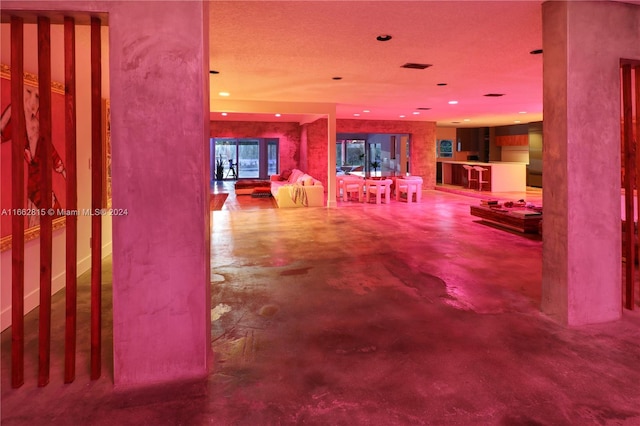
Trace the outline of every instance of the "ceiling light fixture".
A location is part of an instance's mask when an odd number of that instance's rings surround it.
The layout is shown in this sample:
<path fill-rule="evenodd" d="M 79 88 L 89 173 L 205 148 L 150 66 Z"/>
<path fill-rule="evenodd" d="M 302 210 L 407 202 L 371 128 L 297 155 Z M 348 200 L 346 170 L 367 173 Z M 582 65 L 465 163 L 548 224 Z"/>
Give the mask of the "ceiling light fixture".
<path fill-rule="evenodd" d="M 281 114 L 280 113 L 276 113 L 275 116 L 276 117 L 281 117 Z"/>
<path fill-rule="evenodd" d="M 353 115 L 357 117 L 361 116 L 360 115 L 359 113 L 354 113 Z"/>
<path fill-rule="evenodd" d="M 405 115 L 401 115 L 398 117 L 402 118 L 405 118 Z"/>
<path fill-rule="evenodd" d="M 369 110 L 363 110 L 364 113 L 368 113 L 371 111 Z"/>
<path fill-rule="evenodd" d="M 221 114 L 222 116 L 226 116 L 229 115 L 225 112 L 222 112 Z"/>
<path fill-rule="evenodd" d="M 470 119 L 466 118 L 468 119 L 463 119 L 464 122 L 469 122 L 472 120 Z"/>
<path fill-rule="evenodd" d="M 447 104 L 454 105 L 458 104 L 458 101 L 456 100 L 452 100 L 447 102 L 449 103 Z"/>
<path fill-rule="evenodd" d="M 387 34 L 383 35 L 380 35 L 376 37 L 376 40 L 383 42 L 384 42 L 388 41 L 392 39 L 392 36 Z"/>
<path fill-rule="evenodd" d="M 520 111 L 519 114 L 525 114 L 528 112 L 524 111 Z"/>
<path fill-rule="evenodd" d="M 219 96 L 227 97 L 231 95 L 230 94 L 229 92 L 219 92 Z"/>
<path fill-rule="evenodd" d="M 500 97 L 504 96 L 504 94 L 498 93 L 489 93 L 482 96 L 489 97 Z"/>
<path fill-rule="evenodd" d="M 342 80 L 342 77 L 336 76 L 331 78 L 334 80 Z"/>
<path fill-rule="evenodd" d="M 537 50 L 533 50 L 529 52 L 530 54 L 534 55 L 538 55 L 543 53 L 543 49 L 535 49 Z"/>
<path fill-rule="evenodd" d="M 209 70 L 210 74 L 219 74 L 219 71 L 215 70 L 210 70 L 210 72 Z"/>
<path fill-rule="evenodd" d="M 521 121 L 519 120 L 515 120 L 514 123 L 521 123 Z"/>
<path fill-rule="evenodd" d="M 432 108 L 428 107 L 420 107 L 416 108 L 416 110 L 429 110 Z"/>
<path fill-rule="evenodd" d="M 411 114 L 415 115 L 419 115 L 421 113 L 419 111 L 415 111 Z"/>
<path fill-rule="evenodd" d="M 447 86 L 447 83 L 437 83 L 437 86 Z"/>

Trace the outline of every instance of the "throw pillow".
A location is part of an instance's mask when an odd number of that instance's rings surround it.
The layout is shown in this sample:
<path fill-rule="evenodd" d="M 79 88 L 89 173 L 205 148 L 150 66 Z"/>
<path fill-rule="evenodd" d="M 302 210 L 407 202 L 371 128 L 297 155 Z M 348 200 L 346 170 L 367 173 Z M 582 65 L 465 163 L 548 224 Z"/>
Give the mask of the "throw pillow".
<path fill-rule="evenodd" d="M 295 183 L 298 179 L 298 178 L 304 174 L 301 170 L 295 169 L 293 169 L 290 175 L 287 180 L 288 180 L 289 183 Z"/>
<path fill-rule="evenodd" d="M 280 180 L 287 180 L 290 176 L 292 172 L 290 169 L 285 169 L 287 170 L 283 170 L 280 175 Z"/>

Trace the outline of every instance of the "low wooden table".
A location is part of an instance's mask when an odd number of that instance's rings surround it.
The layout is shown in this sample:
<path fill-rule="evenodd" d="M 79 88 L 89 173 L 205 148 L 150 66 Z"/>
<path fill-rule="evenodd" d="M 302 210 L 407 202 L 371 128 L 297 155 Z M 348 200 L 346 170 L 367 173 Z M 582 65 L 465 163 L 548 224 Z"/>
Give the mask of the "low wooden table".
<path fill-rule="evenodd" d="M 542 214 L 522 215 L 513 212 L 523 211 L 524 209 L 520 208 L 516 209 L 494 209 L 489 207 L 472 205 L 470 208 L 470 214 L 479 217 L 484 220 L 495 223 L 510 229 L 516 230 L 523 233 L 539 233 L 539 227 L 542 220 Z"/>

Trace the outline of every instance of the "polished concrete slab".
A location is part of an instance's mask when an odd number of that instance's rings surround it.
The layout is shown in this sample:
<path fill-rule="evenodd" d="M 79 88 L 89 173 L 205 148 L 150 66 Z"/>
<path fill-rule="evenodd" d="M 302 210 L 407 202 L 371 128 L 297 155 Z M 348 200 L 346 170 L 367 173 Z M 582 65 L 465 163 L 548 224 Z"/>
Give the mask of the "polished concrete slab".
<path fill-rule="evenodd" d="M 51 384 L 44 388 L 36 388 L 37 315 L 28 314 L 27 383 L 17 391 L 9 388 L 9 333 L 2 333 L 2 425 L 60 424 L 247 425 L 303 424 L 438 425 L 541 425 L 640 424 L 640 368 L 640 313 L 626 311 L 618 322 L 575 328 L 562 327 L 540 313 L 541 255 L 543 242 L 484 225 L 469 215 L 469 206 L 479 200 L 441 191 L 425 191 L 422 203 L 359 204 L 351 201 L 334 208 L 226 210 L 212 212 L 211 265 L 212 307 L 211 342 L 214 355 L 209 376 L 199 381 L 128 390 L 113 388 L 110 356 L 106 353 L 101 380 L 88 380 L 88 335 L 82 330 L 77 381 L 68 385 L 62 384 L 61 331 L 56 325 Z M 110 295 L 106 291 L 105 352 L 110 351 Z M 82 310 L 87 311 L 87 274 L 80 297 Z M 62 293 L 55 296 L 55 311 L 63 310 Z"/>

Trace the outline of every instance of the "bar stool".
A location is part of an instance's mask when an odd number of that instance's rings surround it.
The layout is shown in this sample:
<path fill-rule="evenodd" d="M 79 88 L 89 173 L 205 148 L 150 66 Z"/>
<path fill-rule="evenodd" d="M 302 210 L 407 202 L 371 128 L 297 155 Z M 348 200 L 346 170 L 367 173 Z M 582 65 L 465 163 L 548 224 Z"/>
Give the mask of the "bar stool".
<path fill-rule="evenodd" d="M 472 177 L 472 173 L 475 169 L 475 167 L 473 166 L 467 165 L 463 165 L 463 168 L 467 171 L 468 185 L 469 190 L 471 187 L 471 181 L 478 181 L 478 179 L 473 179 Z"/>
<path fill-rule="evenodd" d="M 485 183 L 489 183 L 489 181 L 486 181 L 482 179 L 482 176 L 483 172 L 490 170 L 489 169 L 478 166 L 474 166 L 473 168 L 478 172 L 478 190 L 481 191 L 482 191 L 482 184 Z"/>

